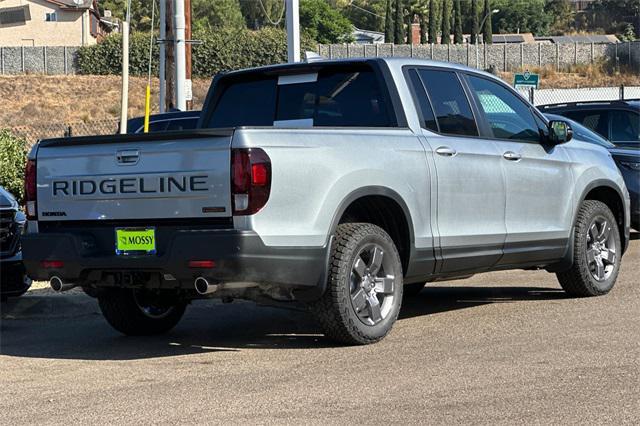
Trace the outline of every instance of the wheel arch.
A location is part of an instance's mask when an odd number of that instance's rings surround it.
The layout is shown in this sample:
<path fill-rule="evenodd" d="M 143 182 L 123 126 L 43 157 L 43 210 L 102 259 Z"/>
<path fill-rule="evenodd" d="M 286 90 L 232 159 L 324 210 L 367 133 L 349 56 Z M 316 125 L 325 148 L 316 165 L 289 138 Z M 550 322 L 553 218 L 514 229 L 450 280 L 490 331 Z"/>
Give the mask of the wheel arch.
<path fill-rule="evenodd" d="M 403 266 L 403 270 L 406 274 L 415 242 L 414 226 L 409 208 L 400 195 L 392 189 L 384 186 L 367 186 L 355 190 L 348 194 L 340 203 L 332 219 L 329 234 L 334 235 L 339 224 L 344 223 L 345 219 L 365 220 L 379 226 L 389 233 L 399 251 Z M 381 207 L 378 211 L 368 217 L 360 211 L 366 205 Z M 397 213 L 401 213 L 398 218 Z"/>
<path fill-rule="evenodd" d="M 584 188 L 575 212 L 573 219 L 572 226 L 575 225 L 580 205 L 586 200 L 595 200 L 600 201 L 607 205 L 616 218 L 621 240 L 621 246 L 624 254 L 628 246 L 629 240 L 629 230 L 627 226 L 628 220 L 628 213 L 625 207 L 624 198 L 622 191 L 616 184 L 608 180 L 600 179 L 590 183 Z"/>

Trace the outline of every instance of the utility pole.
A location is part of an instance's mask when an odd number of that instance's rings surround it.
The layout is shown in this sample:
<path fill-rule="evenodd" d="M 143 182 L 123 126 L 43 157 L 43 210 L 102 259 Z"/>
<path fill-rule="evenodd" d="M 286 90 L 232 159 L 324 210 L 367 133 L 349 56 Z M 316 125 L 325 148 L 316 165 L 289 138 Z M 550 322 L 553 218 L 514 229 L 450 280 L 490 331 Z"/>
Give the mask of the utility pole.
<path fill-rule="evenodd" d="M 129 75 L 129 34 L 130 12 L 130 0 L 127 3 L 127 9 L 125 19 L 122 23 L 122 75 L 121 98 L 120 130 L 120 134 L 127 134 L 128 105 Z"/>
<path fill-rule="evenodd" d="M 186 76 L 185 51 L 186 42 L 185 31 L 185 5 L 184 0 L 175 0 L 174 9 L 174 15 L 175 45 L 174 51 L 175 57 L 175 84 L 176 102 L 175 107 L 182 112 L 186 110 L 185 84 Z M 293 2 L 298 0 L 289 0 Z"/>
<path fill-rule="evenodd" d="M 299 15 L 299 0 L 285 0 L 286 14 L 287 41 L 288 51 L 288 63 L 300 62 L 300 38 Z"/>
<path fill-rule="evenodd" d="M 175 36 L 174 27 L 173 12 L 174 8 L 173 4 L 173 0 L 160 0 L 165 2 L 167 7 L 166 14 L 166 33 L 165 37 L 166 42 L 165 46 L 166 50 L 165 69 L 166 83 L 166 87 L 165 91 L 166 95 L 165 104 L 165 112 L 175 108 L 176 103 L 175 100 L 175 55 L 174 42 Z"/>
<path fill-rule="evenodd" d="M 192 42 L 191 7 L 191 0 L 184 0 L 185 16 L 185 35 L 186 39 L 185 54 L 185 70 L 186 78 L 185 82 L 186 86 L 185 94 L 186 104 L 186 110 L 193 110 L 192 91 Z"/>
<path fill-rule="evenodd" d="M 159 3 L 159 66 L 159 113 L 165 113 L 166 84 L 166 15 L 166 0 L 160 0 Z"/>

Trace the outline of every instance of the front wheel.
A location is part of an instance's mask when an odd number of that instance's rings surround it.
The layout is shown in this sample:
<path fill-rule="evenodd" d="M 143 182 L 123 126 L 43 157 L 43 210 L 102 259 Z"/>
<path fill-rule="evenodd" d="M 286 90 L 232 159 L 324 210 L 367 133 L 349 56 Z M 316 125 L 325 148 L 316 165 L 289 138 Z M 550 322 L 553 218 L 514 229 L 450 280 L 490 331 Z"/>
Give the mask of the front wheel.
<path fill-rule="evenodd" d="M 98 296 L 99 306 L 107 322 L 115 329 L 126 335 L 152 335 L 164 333 L 173 328 L 181 320 L 186 308 L 186 302 L 177 299 L 173 292 L 156 292 L 140 289 L 118 289 L 102 290 Z"/>
<path fill-rule="evenodd" d="M 564 291 L 573 296 L 594 296 L 606 294 L 613 288 L 619 272 L 621 260 L 621 239 L 617 223 L 613 214 L 604 203 L 594 200 L 587 200 L 582 204 L 574 227 L 573 256 L 573 263 L 570 269 L 556 275 Z"/>
<path fill-rule="evenodd" d="M 380 227 L 365 223 L 350 223 L 339 225 L 331 249 L 331 261 L 329 265 L 328 287 L 321 298 L 309 307 L 324 330 L 326 336 L 337 341 L 349 344 L 367 344 L 379 341 L 390 331 L 397 318 L 401 305 L 403 290 L 403 272 L 399 254 L 390 236 Z"/>

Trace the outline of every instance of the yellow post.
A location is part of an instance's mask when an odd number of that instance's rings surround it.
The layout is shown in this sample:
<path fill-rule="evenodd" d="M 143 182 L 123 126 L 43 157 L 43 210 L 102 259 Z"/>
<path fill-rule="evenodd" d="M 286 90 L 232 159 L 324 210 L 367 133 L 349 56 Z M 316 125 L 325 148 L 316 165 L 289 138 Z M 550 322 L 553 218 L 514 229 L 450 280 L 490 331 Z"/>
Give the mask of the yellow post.
<path fill-rule="evenodd" d="M 145 106 L 144 127 L 144 133 L 147 133 L 149 130 L 150 107 L 150 99 L 151 95 L 150 86 L 151 85 L 147 84 L 146 89 Z"/>

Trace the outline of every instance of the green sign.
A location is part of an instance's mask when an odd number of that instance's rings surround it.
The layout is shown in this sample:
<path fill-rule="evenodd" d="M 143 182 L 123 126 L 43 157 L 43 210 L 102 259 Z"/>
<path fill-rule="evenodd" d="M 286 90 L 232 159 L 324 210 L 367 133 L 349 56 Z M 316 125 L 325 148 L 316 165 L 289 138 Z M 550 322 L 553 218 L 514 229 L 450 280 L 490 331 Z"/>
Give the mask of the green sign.
<path fill-rule="evenodd" d="M 528 70 L 523 73 L 516 73 L 514 76 L 514 87 L 518 88 L 519 87 L 533 87 L 537 89 L 539 84 L 539 75 L 531 73 Z"/>
<path fill-rule="evenodd" d="M 116 229 L 116 254 L 124 254 L 135 251 L 151 253 L 155 252 L 155 231 L 152 227 L 145 229 Z"/>

